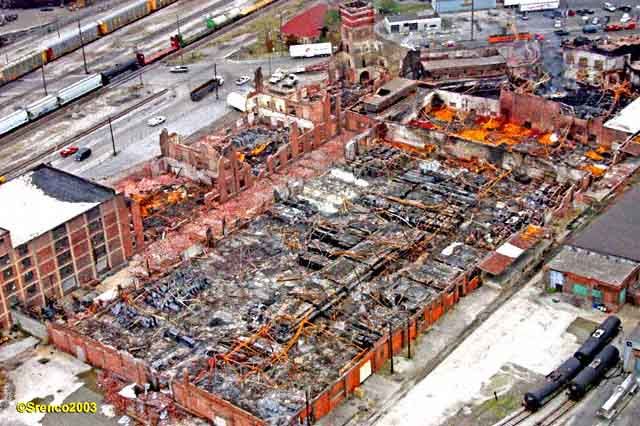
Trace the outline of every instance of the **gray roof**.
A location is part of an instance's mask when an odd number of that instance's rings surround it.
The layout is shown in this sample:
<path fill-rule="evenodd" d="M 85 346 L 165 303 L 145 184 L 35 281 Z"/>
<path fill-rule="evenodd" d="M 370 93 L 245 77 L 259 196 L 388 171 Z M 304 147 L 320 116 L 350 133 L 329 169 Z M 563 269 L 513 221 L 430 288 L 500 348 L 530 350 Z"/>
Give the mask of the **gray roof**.
<path fill-rule="evenodd" d="M 0 228 L 10 231 L 13 248 L 26 243 L 39 236 L 114 197 L 115 191 L 111 189 L 46 165 L 40 165 L 32 170 L 0 186 L 0 224 Z"/>
<path fill-rule="evenodd" d="M 571 245 L 604 254 L 616 256 L 640 262 L 640 215 L 638 211 L 640 204 L 640 187 L 632 187 L 600 216 L 593 221 L 586 229 L 581 232 L 571 241 Z"/>
<path fill-rule="evenodd" d="M 436 13 L 432 14 L 420 16 L 416 14 L 394 15 L 389 15 L 385 16 L 386 20 L 391 23 L 411 21 L 417 21 L 431 19 L 437 17 Z"/>
<path fill-rule="evenodd" d="M 579 248 L 568 246 L 564 246 L 548 265 L 550 269 L 561 272 L 569 272 L 580 276 L 589 278 L 613 285 L 618 286 L 623 284 L 630 274 L 634 273 L 640 264 L 625 259 L 621 259 L 616 257 L 603 255 Z"/>

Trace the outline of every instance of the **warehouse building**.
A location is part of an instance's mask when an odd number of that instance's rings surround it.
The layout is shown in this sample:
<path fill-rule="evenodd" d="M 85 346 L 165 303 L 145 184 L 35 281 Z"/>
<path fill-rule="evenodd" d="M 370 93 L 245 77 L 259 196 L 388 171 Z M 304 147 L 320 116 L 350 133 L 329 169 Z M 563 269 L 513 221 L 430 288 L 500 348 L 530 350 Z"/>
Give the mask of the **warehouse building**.
<path fill-rule="evenodd" d="M 80 287 L 93 284 L 101 277 L 126 263 L 133 253 L 129 213 L 123 196 L 113 190 L 46 165 L 40 166 L 0 186 L 0 205 L 12 207 L 0 209 L 0 328 L 7 328 L 11 323 L 11 309 L 18 304 L 31 311 L 39 310 L 49 301 L 58 299 Z"/>
<path fill-rule="evenodd" d="M 640 269 L 640 252 L 636 241 L 640 241 L 640 219 L 635 212 L 640 201 L 640 188 L 633 188 L 560 251 L 558 255 L 545 267 L 546 285 L 550 288 L 583 298 L 597 308 L 603 307 L 610 311 L 616 311 L 629 299 L 636 300 L 638 273 Z"/>
<path fill-rule="evenodd" d="M 388 33 L 406 33 L 414 31 L 422 32 L 433 31 L 437 31 L 441 30 L 441 19 L 436 13 L 432 14 L 419 16 L 417 14 L 403 15 L 391 15 L 385 16 L 384 23 L 384 27 Z"/>
<path fill-rule="evenodd" d="M 472 0 L 432 0 L 432 8 L 438 13 L 440 13 L 470 11 L 472 7 Z M 496 7 L 496 0 L 473 0 L 473 6 L 475 10 L 492 9 Z"/>
<path fill-rule="evenodd" d="M 325 24 L 325 19 L 328 9 L 327 4 L 320 4 L 306 10 L 285 23 L 281 28 L 281 33 L 284 41 L 289 44 L 298 44 L 313 43 L 318 41 L 322 35 Z"/>

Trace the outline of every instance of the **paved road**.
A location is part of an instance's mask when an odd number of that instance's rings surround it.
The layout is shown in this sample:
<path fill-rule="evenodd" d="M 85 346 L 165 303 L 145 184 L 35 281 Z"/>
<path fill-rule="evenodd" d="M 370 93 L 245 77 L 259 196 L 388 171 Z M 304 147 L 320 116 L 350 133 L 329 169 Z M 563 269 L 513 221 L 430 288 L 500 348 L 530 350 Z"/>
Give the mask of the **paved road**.
<path fill-rule="evenodd" d="M 46 161 L 53 161 L 53 165 L 88 178 L 99 180 L 107 180 L 114 175 L 136 164 L 160 154 L 158 136 L 162 128 L 187 136 L 213 123 L 225 114 L 233 112 L 226 104 L 226 97 L 232 91 L 247 91 L 251 89 L 250 83 L 238 88 L 233 81 L 241 75 L 253 76 L 254 70 L 260 65 L 267 76 L 269 67 L 269 60 L 256 60 L 244 62 L 232 62 L 223 58 L 229 51 L 208 50 L 204 61 L 189 65 L 190 71 L 186 74 L 171 74 L 166 67 L 159 67 L 143 75 L 144 87 L 154 93 L 168 87 L 168 93 L 124 117 L 112 122 L 117 153 L 114 157 L 109 128 L 105 126 L 77 142 L 75 146 L 92 148 L 92 157 L 82 162 L 75 162 L 73 158 L 61 159 L 58 153 L 52 154 Z M 191 89 L 212 77 L 214 61 L 217 65 L 217 71 L 225 80 L 225 84 L 219 91 L 219 100 L 213 92 L 199 102 L 190 101 L 189 94 Z M 272 59 L 272 69 L 283 68 L 320 62 L 327 59 L 317 59 L 293 60 L 287 57 Z M 146 123 L 148 119 L 158 115 L 166 116 L 167 120 L 163 126 L 149 127 Z M 131 85 L 139 84 L 139 80 L 135 79 L 127 83 Z"/>

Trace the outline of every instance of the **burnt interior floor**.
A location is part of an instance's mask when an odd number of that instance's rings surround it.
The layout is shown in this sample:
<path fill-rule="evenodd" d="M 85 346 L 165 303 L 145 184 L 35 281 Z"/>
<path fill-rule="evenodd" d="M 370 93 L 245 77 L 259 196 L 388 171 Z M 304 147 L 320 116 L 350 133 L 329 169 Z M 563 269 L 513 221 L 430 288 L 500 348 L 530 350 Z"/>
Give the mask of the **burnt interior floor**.
<path fill-rule="evenodd" d="M 456 290 L 452 283 L 478 274 L 476 265 L 491 251 L 528 224 L 543 225 L 544 212 L 558 204 L 563 193 L 553 181 L 532 181 L 525 184 L 490 167 L 474 172 L 447 161 L 415 159 L 403 150 L 376 144 L 354 160 L 339 165 L 318 178 L 277 192 L 279 200 L 268 212 L 222 240 L 207 255 L 139 289 L 123 294 L 105 309 L 76 323 L 73 329 L 104 344 L 126 351 L 145 362 L 160 378 L 160 388 L 187 372 L 195 384 L 272 424 L 286 424 L 305 407 L 305 390 L 309 390 L 312 398 L 325 390 L 392 328 L 399 325 L 443 292 Z"/>

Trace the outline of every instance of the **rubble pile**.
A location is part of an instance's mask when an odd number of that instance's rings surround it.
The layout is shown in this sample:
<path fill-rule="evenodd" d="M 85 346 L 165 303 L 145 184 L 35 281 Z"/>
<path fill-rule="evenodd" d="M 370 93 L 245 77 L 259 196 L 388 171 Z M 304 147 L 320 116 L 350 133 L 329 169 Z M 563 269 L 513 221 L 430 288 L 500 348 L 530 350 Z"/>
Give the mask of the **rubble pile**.
<path fill-rule="evenodd" d="M 136 290 L 125 293 L 105 309 L 74 324 L 77 331 L 141 359 L 159 376 L 159 388 L 167 388 L 170 380 L 187 379 L 199 387 L 226 400 L 273 425 L 287 424 L 305 407 L 307 390 L 313 398 L 338 379 L 347 366 L 352 365 L 386 335 L 390 327 L 401 326 L 409 317 L 443 293 L 455 291 L 455 283 L 477 275 L 476 263 L 512 235 L 531 224 L 544 225 L 543 211 L 554 207 L 565 186 L 542 180 L 523 182 L 490 167 L 466 167 L 451 161 L 417 159 L 398 149 L 378 144 L 352 161 L 341 165 L 302 186 L 277 192 L 277 202 L 269 211 L 217 243 L 208 255 Z"/>

